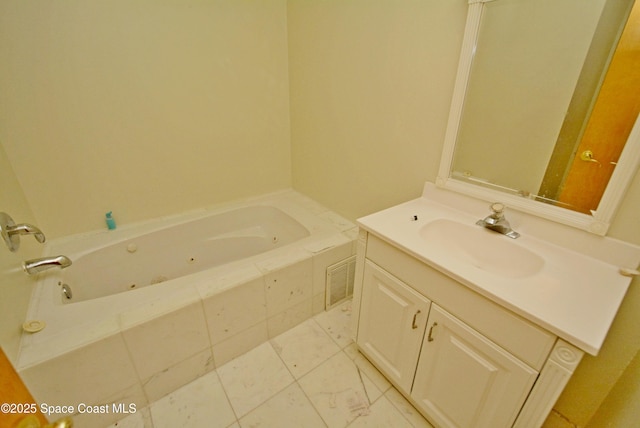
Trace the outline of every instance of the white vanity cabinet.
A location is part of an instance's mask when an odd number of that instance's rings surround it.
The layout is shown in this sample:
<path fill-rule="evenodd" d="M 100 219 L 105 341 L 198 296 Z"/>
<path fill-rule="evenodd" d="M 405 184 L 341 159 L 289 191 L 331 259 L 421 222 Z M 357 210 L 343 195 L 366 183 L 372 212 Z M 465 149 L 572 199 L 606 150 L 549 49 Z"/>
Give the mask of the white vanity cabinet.
<path fill-rule="evenodd" d="M 361 319 L 358 336 L 358 344 L 375 364 L 397 385 L 405 391 L 410 392 L 429 314 L 430 301 L 399 280 L 368 261 L 364 273 L 364 280 L 367 285 L 362 291 Z"/>
<path fill-rule="evenodd" d="M 581 358 L 582 351 L 561 340 L 557 336 L 504 308 L 391 244 L 366 231 L 361 231 L 358 243 L 358 267 L 354 292 L 353 329 L 357 346 L 413 404 L 437 427 L 536 427 L 541 425 Z"/>
<path fill-rule="evenodd" d="M 416 371 L 411 396 L 419 407 L 441 426 L 469 427 L 511 427 L 537 376 L 538 372 L 511 355 L 464 323 L 434 304 L 431 310 L 428 323 L 428 334 L 425 338 Z"/>

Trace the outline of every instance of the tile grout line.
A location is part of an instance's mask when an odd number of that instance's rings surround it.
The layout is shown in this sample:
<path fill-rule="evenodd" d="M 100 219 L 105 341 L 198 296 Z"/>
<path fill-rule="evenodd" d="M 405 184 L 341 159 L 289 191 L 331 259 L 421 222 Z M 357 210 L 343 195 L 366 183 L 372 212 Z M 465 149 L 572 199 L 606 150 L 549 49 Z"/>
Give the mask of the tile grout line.
<path fill-rule="evenodd" d="M 317 314 L 308 320 L 301 323 L 299 325 L 305 322 L 310 321 L 320 328 L 320 329 L 338 348 L 338 350 L 330 356 L 326 358 L 319 364 L 298 378 L 293 374 L 283 359 L 281 354 L 277 351 L 271 342 L 274 338 L 269 340 L 269 342 L 278 357 L 282 362 L 294 380 L 292 384 L 295 383 L 303 394 L 305 398 L 311 406 L 315 413 L 318 415 L 324 426 L 328 428 L 328 424 L 324 419 L 305 390 L 300 384 L 299 381 L 311 373 L 315 369 L 320 366 L 344 350 L 336 342 L 316 320 Z"/>
<path fill-rule="evenodd" d="M 232 404 L 227 391 L 218 372 L 218 368 L 214 370 L 220 384 L 223 391 L 229 407 L 233 413 L 234 417 L 235 417 L 235 421 L 228 425 L 227 428 L 231 426 L 236 422 L 239 426 L 240 424 L 240 419 L 237 414 Z"/>
<path fill-rule="evenodd" d="M 317 320 L 318 314 L 299 324 L 299 325 L 309 321 L 314 323 L 337 347 L 338 351 L 325 358 L 321 363 L 314 367 L 304 374 L 298 379 L 291 371 L 279 352 L 278 353 L 272 342 L 277 336 L 268 341 L 276 354 L 292 377 L 294 381 L 286 387 L 288 387 L 295 383 L 303 394 L 313 410 L 318 415 L 324 426 L 328 428 L 328 424 L 322 416 L 305 390 L 300 384 L 299 381 L 304 378 L 327 361 L 342 352 L 345 356 L 351 360 L 350 356 L 343 350 L 352 343 L 350 343 L 343 348 L 325 329 Z M 264 401 L 261 405 L 256 407 L 257 408 L 264 404 Z M 270 399 L 273 397 L 278 394 L 274 394 Z M 286 333 L 284 332 L 280 334 Z"/>

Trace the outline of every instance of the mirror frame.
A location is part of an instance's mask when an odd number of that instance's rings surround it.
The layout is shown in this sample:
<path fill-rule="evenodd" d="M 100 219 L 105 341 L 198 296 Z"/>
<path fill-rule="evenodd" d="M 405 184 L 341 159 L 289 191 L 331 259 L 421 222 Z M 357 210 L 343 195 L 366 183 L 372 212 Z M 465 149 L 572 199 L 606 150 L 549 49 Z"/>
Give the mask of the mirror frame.
<path fill-rule="evenodd" d="M 637 119 L 599 204 L 596 210 L 590 215 L 574 211 L 513 194 L 506 193 L 453 178 L 451 174 L 455 149 L 471 68 L 479 33 L 484 3 L 500 0 L 468 0 L 469 5 L 462 47 L 457 72 L 441 160 L 436 185 L 439 187 L 489 201 L 500 201 L 512 208 L 599 235 L 605 236 L 617 209 L 634 177 L 640 163 L 640 115 Z"/>

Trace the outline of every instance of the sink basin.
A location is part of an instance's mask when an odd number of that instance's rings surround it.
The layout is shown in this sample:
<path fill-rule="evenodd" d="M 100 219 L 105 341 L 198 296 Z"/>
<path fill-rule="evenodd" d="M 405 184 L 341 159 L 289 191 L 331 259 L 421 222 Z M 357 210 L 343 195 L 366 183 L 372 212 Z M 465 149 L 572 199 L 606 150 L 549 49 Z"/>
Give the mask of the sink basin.
<path fill-rule="evenodd" d="M 537 254 L 527 249 L 505 236 L 476 225 L 469 225 L 446 219 L 438 219 L 427 224 L 420 229 L 420 236 L 431 245 L 437 245 L 440 256 L 449 257 L 495 275 L 510 278 L 521 278 L 534 275 L 540 271 L 544 264 L 544 259 Z"/>

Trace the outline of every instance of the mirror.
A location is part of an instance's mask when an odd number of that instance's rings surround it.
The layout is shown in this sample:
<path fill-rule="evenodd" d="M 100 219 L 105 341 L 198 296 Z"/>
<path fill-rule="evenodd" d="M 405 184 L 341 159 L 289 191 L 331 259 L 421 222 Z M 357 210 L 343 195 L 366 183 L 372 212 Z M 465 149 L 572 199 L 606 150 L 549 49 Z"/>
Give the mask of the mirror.
<path fill-rule="evenodd" d="M 515 208 L 599 234 L 604 235 L 627 186 L 635 174 L 640 156 L 640 125 L 636 124 L 640 102 L 640 65 L 637 52 L 631 59 L 618 53 L 625 40 L 638 43 L 638 36 L 623 30 L 628 19 L 640 20 L 640 7 L 631 0 L 470 0 L 466 28 L 437 185 L 491 201 L 499 200 Z M 611 104 L 615 104 L 618 111 L 610 112 Z"/>

